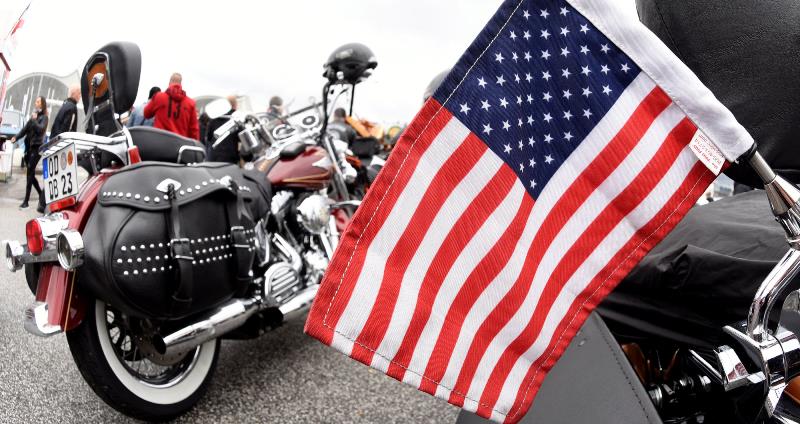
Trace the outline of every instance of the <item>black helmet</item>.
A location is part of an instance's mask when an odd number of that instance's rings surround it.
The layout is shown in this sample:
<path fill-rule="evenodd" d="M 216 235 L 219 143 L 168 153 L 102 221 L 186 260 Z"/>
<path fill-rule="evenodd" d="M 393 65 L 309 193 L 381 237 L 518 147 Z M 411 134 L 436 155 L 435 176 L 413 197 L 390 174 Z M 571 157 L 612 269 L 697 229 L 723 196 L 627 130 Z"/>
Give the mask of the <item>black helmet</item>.
<path fill-rule="evenodd" d="M 427 86 L 423 95 L 423 103 L 427 101 L 431 97 L 433 96 L 436 91 L 450 72 L 450 69 L 446 69 L 440 73 L 435 76 Z"/>
<path fill-rule="evenodd" d="M 371 70 L 377 67 L 377 61 L 371 50 L 365 45 L 358 43 L 348 43 L 334 50 L 327 61 L 324 66 L 325 70 L 323 76 L 333 83 L 338 82 L 343 82 L 355 84 L 367 78 L 371 75 Z"/>

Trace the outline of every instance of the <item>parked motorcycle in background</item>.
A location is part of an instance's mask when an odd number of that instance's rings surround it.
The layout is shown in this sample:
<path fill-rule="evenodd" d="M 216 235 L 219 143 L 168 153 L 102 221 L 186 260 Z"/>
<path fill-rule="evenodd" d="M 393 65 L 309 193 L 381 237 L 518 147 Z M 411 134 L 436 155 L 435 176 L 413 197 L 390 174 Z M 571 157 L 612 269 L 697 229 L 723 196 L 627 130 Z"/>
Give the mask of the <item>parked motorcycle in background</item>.
<path fill-rule="evenodd" d="M 244 168 L 260 171 L 276 190 L 272 213 L 278 213 L 283 205 L 303 202 L 308 196 L 323 196 L 315 199 L 315 204 L 322 205 L 321 199 L 327 196 L 329 207 L 337 218 L 339 231 L 344 231 L 344 226 L 384 164 L 386 159 L 379 155 L 379 144 L 376 137 L 357 137 L 352 146 L 342 139 L 339 133 L 328 129 L 329 116 L 349 93 L 351 110 L 356 85 L 369 77 L 377 62 L 371 50 L 362 44 L 354 43 L 336 48 L 325 65 L 325 76 L 328 80 L 323 89 L 323 101 L 318 103 L 311 99 L 311 104 L 287 115 L 276 118 L 261 114 L 235 113 L 215 131 L 212 149 L 232 137 L 239 143 L 239 155 L 246 161 Z M 221 99 L 219 109 L 210 104 L 211 109 L 225 110 Z"/>
<path fill-rule="evenodd" d="M 309 148 L 301 143 L 270 143 L 270 137 L 253 117 L 245 116 L 237 135 L 252 145 L 271 145 L 274 156 L 268 181 L 261 172 L 243 170 L 234 164 L 204 163 L 205 150 L 193 141 L 152 127 L 124 128 L 116 118 L 134 103 L 141 67 L 140 49 L 133 43 L 117 42 L 102 47 L 86 62 L 81 79 L 87 114 L 86 133 L 63 133 L 42 147 L 48 214 L 27 222 L 24 241 L 5 240 L 6 265 L 14 272 L 23 269 L 36 300 L 23 312 L 24 328 L 34 335 L 45 337 L 64 332 L 75 362 L 86 382 L 108 405 L 133 418 L 161 421 L 176 417 L 195 405 L 207 389 L 217 363 L 221 338 L 255 338 L 309 307 L 339 236 L 328 187 L 345 208 L 349 199 L 337 161 L 328 159 L 325 148 Z M 79 182 L 78 165 L 89 173 L 87 181 Z"/>

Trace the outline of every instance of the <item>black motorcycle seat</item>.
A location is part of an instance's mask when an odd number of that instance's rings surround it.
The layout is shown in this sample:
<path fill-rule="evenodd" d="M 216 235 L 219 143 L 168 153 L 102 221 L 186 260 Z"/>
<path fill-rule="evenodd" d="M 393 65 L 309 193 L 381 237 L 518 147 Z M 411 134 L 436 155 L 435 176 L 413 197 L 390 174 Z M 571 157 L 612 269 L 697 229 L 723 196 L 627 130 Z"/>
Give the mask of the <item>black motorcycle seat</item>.
<path fill-rule="evenodd" d="M 765 192 L 761 190 L 754 190 L 702 206 L 694 207 L 685 217 L 620 283 L 617 287 L 598 307 L 598 311 L 615 334 L 625 340 L 657 340 L 688 345 L 705 354 L 727 342 L 722 328 L 745 319 L 759 285 L 789 249 L 783 229 L 774 219 Z M 778 302 L 771 318 L 777 320 L 782 302 Z"/>
<path fill-rule="evenodd" d="M 759 151 L 773 168 L 786 177 L 796 182 L 800 181 L 800 145 L 796 138 L 800 128 L 800 109 L 797 105 L 800 98 L 800 78 L 796 78 L 800 65 L 800 4 L 795 0 L 781 0 L 755 2 L 751 0 L 706 0 L 686 1 L 664 0 L 636 0 L 639 17 L 699 78 L 734 115 L 756 140 Z M 732 166 L 726 173 L 736 181 L 753 186 L 760 183 L 749 166 Z"/>
<path fill-rule="evenodd" d="M 138 147 L 140 156 L 143 161 L 153 161 L 185 164 L 202 162 L 205 157 L 205 151 L 202 145 L 196 141 L 165 130 L 143 126 L 128 128 L 134 145 Z"/>

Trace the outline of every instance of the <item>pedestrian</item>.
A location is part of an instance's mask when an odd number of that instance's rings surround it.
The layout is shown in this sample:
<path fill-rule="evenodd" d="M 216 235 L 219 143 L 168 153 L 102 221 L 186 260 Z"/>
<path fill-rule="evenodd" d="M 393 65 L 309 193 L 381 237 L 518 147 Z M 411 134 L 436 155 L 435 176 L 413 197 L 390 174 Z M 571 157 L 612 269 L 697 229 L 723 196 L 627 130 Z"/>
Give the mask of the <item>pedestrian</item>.
<path fill-rule="evenodd" d="M 282 117 L 284 113 L 283 105 L 283 101 L 281 97 L 277 96 L 270 97 L 269 105 L 267 111 L 267 115 L 269 120 L 276 120 Z"/>
<path fill-rule="evenodd" d="M 77 103 L 81 97 L 81 91 L 79 86 L 75 85 L 70 87 L 68 97 L 63 103 L 54 120 L 51 128 L 50 135 L 51 139 L 64 132 L 73 132 L 77 131 L 78 117 Z"/>
<path fill-rule="evenodd" d="M 126 124 L 128 128 L 136 126 L 147 126 L 152 127 L 154 124 L 154 118 L 146 119 L 144 116 L 144 110 L 146 106 L 152 99 L 157 93 L 161 92 L 160 87 L 156 86 L 152 86 L 149 92 L 148 100 L 136 107 L 134 107 L 128 120 Z"/>
<path fill-rule="evenodd" d="M 166 130 L 199 141 L 199 124 L 195 101 L 187 96 L 182 87 L 182 77 L 180 73 L 175 73 L 171 76 L 168 88 L 163 92 L 157 93 L 147 104 L 144 109 L 144 115 L 145 119 L 155 118 L 154 127 Z"/>
<path fill-rule="evenodd" d="M 357 132 L 346 120 L 346 111 L 342 108 L 338 108 L 334 110 L 332 122 L 328 126 L 328 130 L 337 135 L 340 140 L 347 142 L 348 145 L 352 145 L 357 137 Z"/>
<path fill-rule="evenodd" d="M 227 97 L 231 109 L 225 115 L 211 120 L 209 123 L 207 137 L 207 143 L 209 147 L 209 160 L 216 162 L 239 163 L 238 140 L 238 136 L 232 133 L 224 139 L 214 148 L 210 148 L 216 141 L 214 138 L 214 132 L 222 125 L 229 120 L 229 117 L 236 111 L 238 106 L 237 98 L 234 94 Z"/>
<path fill-rule="evenodd" d="M 200 115 L 198 119 L 199 123 L 199 134 L 201 142 L 203 143 L 206 150 L 208 157 L 208 151 L 209 147 L 208 140 L 209 138 L 208 133 L 208 129 L 209 123 L 211 119 L 209 115 L 204 111 Z"/>
<path fill-rule="evenodd" d="M 39 196 L 39 204 L 36 211 L 43 214 L 44 208 L 44 194 L 38 182 L 35 177 L 35 170 L 40 158 L 39 151 L 44 139 L 48 124 L 47 107 L 45 98 L 40 96 L 35 99 L 34 111 L 29 119 L 21 130 L 11 141 L 15 142 L 17 138 L 25 137 L 25 154 L 27 162 L 27 169 L 26 192 L 24 200 L 20 206 L 21 210 L 27 208 L 30 197 L 32 187 L 36 190 Z"/>

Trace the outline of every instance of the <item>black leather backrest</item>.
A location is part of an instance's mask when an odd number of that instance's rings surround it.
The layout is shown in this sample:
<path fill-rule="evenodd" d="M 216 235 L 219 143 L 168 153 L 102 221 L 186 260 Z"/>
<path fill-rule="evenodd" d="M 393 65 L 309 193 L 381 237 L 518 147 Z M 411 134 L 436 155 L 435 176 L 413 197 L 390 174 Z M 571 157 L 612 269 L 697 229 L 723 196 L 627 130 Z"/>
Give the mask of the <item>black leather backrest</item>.
<path fill-rule="evenodd" d="M 774 168 L 794 182 L 800 181 L 800 80 L 797 76 L 800 71 L 800 3 L 796 0 L 636 0 L 640 19 L 685 62 L 734 115 L 756 140 L 759 151 Z M 734 166 L 727 172 L 734 180 L 751 185 L 761 185 L 755 175 L 745 166 Z"/>

